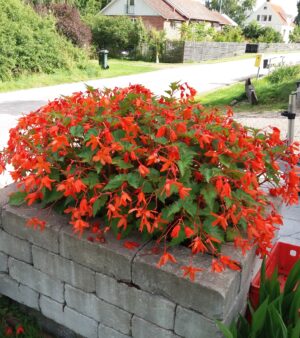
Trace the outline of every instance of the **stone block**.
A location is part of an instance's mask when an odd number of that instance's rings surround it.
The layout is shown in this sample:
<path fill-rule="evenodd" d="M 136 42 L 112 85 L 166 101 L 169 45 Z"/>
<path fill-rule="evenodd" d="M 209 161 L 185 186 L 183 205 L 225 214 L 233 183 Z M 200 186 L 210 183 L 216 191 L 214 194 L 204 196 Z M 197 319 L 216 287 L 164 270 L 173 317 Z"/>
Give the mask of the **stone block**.
<path fill-rule="evenodd" d="M 37 309 L 38 310 L 39 309 L 39 305 L 38 301 L 39 297 L 39 294 L 33 290 L 22 284 L 20 284 L 16 281 L 14 280 L 6 274 L 0 274 L 0 294 L 4 295 L 14 300 L 31 308 Z"/>
<path fill-rule="evenodd" d="M 2 216 L 3 228 L 9 233 L 17 237 L 28 240 L 29 242 L 53 252 L 58 253 L 59 249 L 59 231 L 62 226 L 71 227 L 68 223 L 68 218 L 63 216 L 57 215 L 54 211 L 44 210 L 37 204 L 30 207 L 26 206 L 14 207 L 7 204 L 3 209 Z M 47 222 L 44 231 L 36 230 L 26 226 L 26 222 L 32 217 L 36 217 Z"/>
<path fill-rule="evenodd" d="M 130 334 L 130 328 L 131 314 L 121 309 L 98 298 L 93 294 L 84 292 L 78 289 L 72 287 L 66 284 L 65 289 L 65 297 L 67 306 L 79 312 L 100 322 L 106 326 L 111 327 L 124 334 Z"/>
<path fill-rule="evenodd" d="M 133 313 L 144 319 L 167 329 L 173 329 L 174 324 L 175 304 L 166 299 L 138 289 L 135 287 L 118 281 L 102 274 L 97 274 L 96 279 L 96 292 L 98 297 L 106 301 L 124 309 L 129 312 Z"/>
<path fill-rule="evenodd" d="M 128 338 L 132 337 L 128 335 L 125 335 L 113 329 L 108 327 L 101 324 L 99 324 L 98 331 L 98 338 Z"/>
<path fill-rule="evenodd" d="M 0 230 L 0 250 L 8 255 L 23 261 L 25 262 L 32 263 L 32 261 L 31 244 L 26 241 L 13 236 L 2 230 Z"/>
<path fill-rule="evenodd" d="M 40 306 L 42 314 L 58 323 L 63 325 L 86 338 L 98 338 L 98 323 L 94 320 L 83 315 L 67 307 L 63 307 L 63 305 L 54 301 L 47 297 L 41 295 L 40 302 Z"/>
<path fill-rule="evenodd" d="M 133 316 L 132 323 L 132 337 L 135 338 L 179 338 L 179 336 L 175 334 L 171 331 L 161 328 L 136 316 Z"/>
<path fill-rule="evenodd" d="M 221 338 L 222 336 L 215 323 L 215 322 L 209 319 L 194 311 L 178 306 L 176 310 L 175 323 L 175 330 L 174 328 L 175 333 L 186 338 Z"/>
<path fill-rule="evenodd" d="M 157 263 L 163 251 L 162 247 L 160 255 L 153 255 L 152 250 L 152 243 L 142 249 L 136 256 L 133 263 L 132 274 L 132 281 L 142 289 L 165 297 L 178 304 L 195 310 L 202 313 L 206 316 L 213 319 L 223 319 L 239 291 L 240 285 L 240 272 L 234 271 L 228 269 L 219 274 L 211 272 L 211 257 L 208 255 L 198 255 L 193 258 L 193 266 L 204 270 L 197 274 L 194 282 L 182 277 L 182 271 L 179 267 L 190 265 L 190 249 L 183 247 L 175 247 L 169 250 L 177 259 L 178 264 L 167 264 L 158 269 Z"/>
<path fill-rule="evenodd" d="M 87 268 L 72 261 L 55 254 L 47 251 L 38 247 L 33 246 L 32 249 L 33 261 L 34 267 L 43 272 L 59 280 L 63 281 L 87 292 L 95 292 L 95 272 Z"/>
<path fill-rule="evenodd" d="M 8 256 L 3 253 L 0 252 L 0 272 L 7 272 L 8 270 Z"/>
<path fill-rule="evenodd" d="M 119 280 L 131 281 L 131 262 L 139 248 L 132 250 L 128 250 L 123 246 L 124 240 L 118 240 L 110 233 L 107 234 L 105 243 L 92 242 L 87 239 L 90 234 L 85 234 L 80 238 L 73 233 L 71 229 L 63 229 L 61 232 L 60 247 L 60 252 L 63 257 L 70 259 L 91 269 L 114 277 Z M 140 240 L 135 238 L 127 238 L 127 240 L 133 240 L 136 242 L 140 242 Z"/>
<path fill-rule="evenodd" d="M 5 205 L 9 202 L 9 198 L 10 194 L 16 191 L 17 189 L 15 184 L 12 184 L 0 189 L 0 229 L 2 226 L 2 210 Z"/>
<path fill-rule="evenodd" d="M 26 285 L 31 288 L 59 302 L 63 303 L 64 301 L 63 290 L 64 292 L 64 287 L 63 283 L 59 281 L 52 278 L 46 274 L 36 269 L 32 266 L 12 258 L 9 258 L 8 264 L 9 268 L 9 273 L 12 278 L 21 283 Z"/>

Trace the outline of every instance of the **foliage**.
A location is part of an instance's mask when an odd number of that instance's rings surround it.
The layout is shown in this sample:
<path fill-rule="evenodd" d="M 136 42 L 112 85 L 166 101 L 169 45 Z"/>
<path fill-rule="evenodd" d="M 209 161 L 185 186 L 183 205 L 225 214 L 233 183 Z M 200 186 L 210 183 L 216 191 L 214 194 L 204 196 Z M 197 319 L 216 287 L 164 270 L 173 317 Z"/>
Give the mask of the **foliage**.
<path fill-rule="evenodd" d="M 186 41 L 196 41 L 200 42 L 205 41 L 212 41 L 214 36 L 216 32 L 214 28 L 207 25 L 203 23 L 189 23 L 185 22 L 181 25 L 180 32 L 181 36 L 181 40 Z"/>
<path fill-rule="evenodd" d="M 86 58 L 83 52 L 75 48 L 55 31 L 55 22 L 50 18 L 42 18 L 32 10 L 30 6 L 24 4 L 19 0 L 9 0 L 0 2 L 0 81 L 16 78 L 22 74 L 27 73 L 52 73 L 58 69 L 70 69 L 73 67 L 83 67 L 86 61 Z"/>
<path fill-rule="evenodd" d="M 289 37 L 289 41 L 293 43 L 300 43 L 300 26 L 295 26 L 293 30 L 290 34 Z"/>
<path fill-rule="evenodd" d="M 88 46 L 91 42 L 92 37 L 90 28 L 81 20 L 80 14 L 77 8 L 73 6 L 66 4 L 53 4 L 46 6 L 40 5 L 35 7 L 35 9 L 39 14 L 46 15 L 49 13 L 53 14 L 56 20 L 56 28 L 59 33 L 63 35 L 74 44 L 80 47 Z"/>
<path fill-rule="evenodd" d="M 151 50 L 152 50 L 155 57 L 156 63 L 159 63 L 159 60 L 164 50 L 164 48 L 166 41 L 166 36 L 164 31 L 159 31 L 155 29 L 153 29 L 149 31 L 148 36 L 148 45 L 150 49 Z"/>
<path fill-rule="evenodd" d="M 8 163 L 12 166 L 11 177 L 17 181 L 20 191 L 12 196 L 10 202 L 15 205 L 25 202 L 30 205 L 41 200 L 41 206 L 52 208 L 70 215 L 74 231 L 79 234 L 91 228 L 100 237 L 107 231 L 112 230 L 118 238 L 127 236 L 132 230 L 138 230 L 147 238 L 153 238 L 165 244 L 165 251 L 159 262 L 159 266 L 176 259 L 167 250 L 169 246 L 187 244 L 193 254 L 209 252 L 217 256 L 212 262 L 212 271 L 221 271 L 227 266 L 233 269 L 239 269 L 238 263 L 219 253 L 220 246 L 228 232 L 235 231 L 234 244 L 244 252 L 256 244 L 258 253 L 264 255 L 271 246 L 276 224 L 282 224 L 281 218 L 276 212 L 261 186 L 265 181 L 271 185 L 270 194 L 282 197 L 287 204 L 298 203 L 298 179 L 294 169 L 298 159 L 296 145 L 287 146 L 285 142 L 280 140 L 280 131 L 275 127 L 268 132 L 244 127 L 233 120 L 231 110 L 225 115 L 218 114 L 217 110 L 207 111 L 194 101 L 195 90 L 186 85 L 173 83 L 166 96 L 156 97 L 147 89 L 137 84 L 123 89 L 118 88 L 101 91 L 91 88 L 85 93 L 76 93 L 70 97 L 63 97 L 19 119 L 17 126 L 11 130 L 8 145 L 2 152 L 0 158 L 0 173 Z M 280 172 L 277 163 L 279 159 L 289 166 L 290 172 Z M 35 218 L 29 221 L 30 225 L 43 228 L 46 222 Z M 90 220 L 96 215 L 104 222 L 95 227 Z"/>
<path fill-rule="evenodd" d="M 283 42 L 283 39 L 281 34 L 277 31 L 271 27 L 263 27 L 259 25 L 256 21 L 254 21 L 244 27 L 243 29 L 243 33 L 246 39 L 248 39 L 254 42 L 274 43 Z"/>
<path fill-rule="evenodd" d="M 0 337 L 5 337 L 7 336 L 13 338 L 17 337 L 18 338 L 39 338 L 43 336 L 40 329 L 36 322 L 20 311 L 20 309 L 16 306 L 14 302 L 3 296 L 0 299 Z"/>
<path fill-rule="evenodd" d="M 210 0 L 206 1 L 206 6 L 211 9 L 214 10 L 219 11 L 226 14 L 236 22 L 240 25 L 244 22 L 247 16 L 247 13 L 252 11 L 256 3 L 256 0 L 225 0 L 221 1 L 217 0 Z"/>
<path fill-rule="evenodd" d="M 283 66 L 278 68 L 271 73 L 267 78 L 269 82 L 274 83 L 281 83 L 285 81 L 287 81 L 292 78 L 295 78 L 300 72 L 299 66 L 297 65 L 293 65 L 295 66 Z"/>
<path fill-rule="evenodd" d="M 119 56 L 122 51 L 128 51 L 132 52 L 142 43 L 145 36 L 145 30 L 144 26 L 140 20 L 133 22 L 129 18 L 124 16 L 120 17 L 101 16 L 99 15 L 95 17 L 90 17 L 85 20 L 90 25 L 92 32 L 93 38 L 93 42 L 98 49 L 107 49 L 110 51 L 110 55 Z"/>
<path fill-rule="evenodd" d="M 242 29 L 239 27 L 225 26 L 222 31 L 218 32 L 217 33 L 214 38 L 214 41 L 221 42 L 240 42 L 245 41 L 245 39 L 243 35 Z"/>
<path fill-rule="evenodd" d="M 297 4 L 297 17 L 296 15 L 294 23 L 298 26 L 300 25 L 300 1 L 298 1 Z"/>
<path fill-rule="evenodd" d="M 258 306 L 255 310 L 250 306 L 252 318 L 250 323 L 240 315 L 237 323 L 233 323 L 229 328 L 220 323 L 218 323 L 220 329 L 227 338 L 262 338 L 269 337 L 292 338 L 298 338 L 300 335 L 300 319 L 299 315 L 300 303 L 300 260 L 295 264 L 288 277 L 283 292 L 280 291 L 280 286 L 277 269 L 270 278 L 266 278 L 266 274 L 265 261 L 263 261 L 261 272 L 261 278 L 259 296 L 259 302 Z"/>

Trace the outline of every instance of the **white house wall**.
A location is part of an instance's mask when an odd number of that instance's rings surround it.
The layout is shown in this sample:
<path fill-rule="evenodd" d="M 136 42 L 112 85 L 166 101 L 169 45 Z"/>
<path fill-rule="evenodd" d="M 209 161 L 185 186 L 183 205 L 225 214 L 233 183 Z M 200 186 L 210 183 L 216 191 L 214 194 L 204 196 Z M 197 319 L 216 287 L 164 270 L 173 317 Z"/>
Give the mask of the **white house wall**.
<path fill-rule="evenodd" d="M 127 15 L 127 0 L 116 0 L 118 1 L 114 1 L 103 10 L 101 12 L 102 14 L 107 15 Z M 156 12 L 151 8 L 142 0 L 135 0 L 134 11 L 133 15 L 138 16 L 157 16 L 160 14 Z"/>
<path fill-rule="evenodd" d="M 248 24 L 254 21 L 258 23 L 260 25 L 264 27 L 270 27 L 281 33 L 283 37 L 284 42 L 289 42 L 289 34 L 293 29 L 294 28 L 283 23 L 278 14 L 273 9 L 270 3 L 265 3 L 255 11 L 246 19 L 246 23 Z M 263 16 L 267 16 L 267 21 L 262 20 Z M 269 16 L 271 16 L 271 21 L 269 21 Z M 258 22 L 258 15 L 260 20 Z"/>

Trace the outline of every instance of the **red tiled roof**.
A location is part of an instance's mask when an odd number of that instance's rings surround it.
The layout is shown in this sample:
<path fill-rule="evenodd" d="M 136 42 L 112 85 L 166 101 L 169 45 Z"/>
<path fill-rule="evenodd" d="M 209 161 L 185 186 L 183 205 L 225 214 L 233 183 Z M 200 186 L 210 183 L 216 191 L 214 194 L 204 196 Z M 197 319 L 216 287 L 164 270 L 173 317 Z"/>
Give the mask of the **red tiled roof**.
<path fill-rule="evenodd" d="M 273 10 L 277 13 L 281 20 L 284 24 L 288 24 L 287 17 L 287 15 L 281 6 L 277 5 L 270 3 L 272 4 L 270 4 Z"/>
<path fill-rule="evenodd" d="M 173 7 L 183 16 L 190 20 L 208 21 L 213 22 L 219 22 L 219 18 L 211 11 L 198 1 L 194 0 L 163 0 L 168 3 Z"/>
<path fill-rule="evenodd" d="M 173 20 L 185 21 L 185 18 L 176 11 L 175 8 L 170 5 L 163 0 L 144 0 L 149 6 L 157 11 L 162 17 L 166 19 Z"/>

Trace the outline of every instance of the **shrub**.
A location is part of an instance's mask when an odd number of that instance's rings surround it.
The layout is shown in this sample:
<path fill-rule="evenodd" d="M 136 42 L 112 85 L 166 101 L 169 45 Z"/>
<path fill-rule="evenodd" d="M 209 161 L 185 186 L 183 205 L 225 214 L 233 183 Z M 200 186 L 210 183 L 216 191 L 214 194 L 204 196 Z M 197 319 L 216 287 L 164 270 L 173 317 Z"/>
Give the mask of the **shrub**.
<path fill-rule="evenodd" d="M 10 163 L 13 167 L 12 176 L 21 190 L 10 198 L 14 206 L 26 202 L 30 205 L 41 200 L 41 207 L 49 206 L 70 215 L 74 231 L 79 234 L 90 228 L 100 236 L 110 229 L 119 237 L 124 237 L 134 230 L 165 244 L 165 250 L 159 262 L 159 266 L 176 259 L 167 250 L 168 246 L 183 244 L 190 247 L 192 254 L 209 252 L 217 256 L 212 262 L 212 271 L 222 271 L 226 265 L 234 269 L 239 269 L 238 263 L 225 256 L 219 254 L 220 245 L 228 238 L 233 237 L 235 245 L 244 251 L 257 244 L 257 253 L 266 254 L 274 235 L 275 225 L 282 222 L 262 188 L 263 183 L 269 182 L 273 188 L 269 190 L 273 195 L 280 196 L 289 204 L 298 202 L 297 188 L 298 180 L 294 167 L 298 160 L 296 145 L 287 146 L 280 138 L 280 131 L 274 127 L 270 133 L 244 127 L 232 119 L 232 111 L 223 116 L 215 110 L 207 111 L 199 104 L 194 102 L 195 91 L 187 85 L 173 83 L 167 97 L 156 97 L 147 89 L 139 85 L 133 85 L 127 88 L 100 91 L 89 88 L 86 93 L 77 93 L 72 96 L 58 99 L 20 119 L 17 126 L 11 130 L 8 145 L 0 155 L 0 168 Z M 279 159 L 290 166 L 291 170 L 285 173 L 280 172 L 277 163 Z M 92 226 L 90 220 L 94 216 L 101 217 L 104 226 Z M 44 228 L 45 221 L 34 218 L 28 224 Z M 178 89 L 180 99 L 176 99 Z"/>
<path fill-rule="evenodd" d="M 269 75 L 267 77 L 268 81 L 271 83 L 279 84 L 280 83 L 291 80 L 299 75 L 300 71 L 300 67 L 297 65 L 293 65 L 295 66 L 284 66 L 280 67 L 275 70 Z"/>
<path fill-rule="evenodd" d="M 111 55 L 116 56 L 120 56 L 120 53 L 125 50 L 131 52 L 135 51 L 138 47 L 142 40 L 145 35 L 145 29 L 143 25 L 139 19 L 137 22 L 133 22 L 127 17 L 118 17 L 100 16 L 91 17 L 86 21 L 90 26 L 92 30 L 93 42 L 98 50 L 103 49 L 108 49 Z"/>
<path fill-rule="evenodd" d="M 51 73 L 60 68 L 64 68 L 69 69 L 75 66 L 84 64 L 85 60 L 85 55 L 79 49 L 75 49 L 71 44 L 55 32 L 55 24 L 53 20 L 49 18 L 42 18 L 37 14 L 33 10 L 29 5 L 24 5 L 20 0 L 8 0 L 0 2 L 0 80 L 4 81 L 18 76 L 23 73 L 40 72 Z"/>
<path fill-rule="evenodd" d="M 81 19 L 79 11 L 76 7 L 66 4 L 53 4 L 48 6 L 37 6 L 35 7 L 38 13 L 46 15 L 49 13 L 53 14 L 56 20 L 56 28 L 59 33 L 63 35 L 74 44 L 80 47 L 84 47 L 90 45 L 92 38 L 91 30 Z"/>
<path fill-rule="evenodd" d="M 245 41 L 245 39 L 243 35 L 242 29 L 239 27 L 225 26 L 222 31 L 219 32 L 215 35 L 214 40 L 214 41 L 223 42 L 240 42 Z"/>
<path fill-rule="evenodd" d="M 295 26 L 293 31 L 290 34 L 289 38 L 290 42 L 295 43 L 300 43 L 300 26 Z"/>
<path fill-rule="evenodd" d="M 246 38 L 254 42 L 275 43 L 283 42 L 283 39 L 280 33 L 271 27 L 264 27 L 260 26 L 256 21 L 252 22 L 248 25 L 243 28 L 243 33 Z"/>

